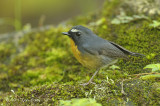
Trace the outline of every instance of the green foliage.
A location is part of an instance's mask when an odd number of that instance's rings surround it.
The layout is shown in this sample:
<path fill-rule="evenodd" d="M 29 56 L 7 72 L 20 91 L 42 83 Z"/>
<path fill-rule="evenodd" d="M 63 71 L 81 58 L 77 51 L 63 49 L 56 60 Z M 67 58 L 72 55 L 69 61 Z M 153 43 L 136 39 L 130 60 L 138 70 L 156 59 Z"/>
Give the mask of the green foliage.
<path fill-rule="evenodd" d="M 60 100 L 60 102 L 59 106 L 103 106 L 101 104 L 97 103 L 95 99 L 89 98 L 83 98 L 81 99 L 75 99 L 67 100 L 63 101 L 65 100 Z"/>
<path fill-rule="evenodd" d="M 148 69 L 152 69 L 152 72 L 157 72 L 159 73 L 152 74 L 152 73 L 148 75 L 144 75 L 140 77 L 143 79 L 147 80 L 151 79 L 149 80 L 154 80 L 158 79 L 156 80 L 160 79 L 160 64 L 151 64 L 147 65 L 143 68 L 145 69 L 150 68 Z"/>
<path fill-rule="evenodd" d="M 139 15 L 127 16 L 124 14 L 122 14 L 118 16 L 111 21 L 111 24 L 122 24 L 129 23 L 130 22 L 139 20 L 144 19 L 148 19 L 148 17 L 143 15 Z"/>
<path fill-rule="evenodd" d="M 160 74 L 150 74 L 152 75 L 147 75 L 141 76 L 142 79 L 147 80 L 159 80 L 160 78 Z"/>
<path fill-rule="evenodd" d="M 150 60 L 155 58 L 156 54 L 155 53 L 151 53 L 147 55 L 146 58 Z"/>
<path fill-rule="evenodd" d="M 143 68 L 145 69 L 149 68 L 152 69 L 152 72 L 160 72 L 160 64 L 150 64 L 148 65 L 147 65 Z"/>
<path fill-rule="evenodd" d="M 112 70 L 119 69 L 120 69 L 120 67 L 115 65 L 113 65 L 108 68 L 111 68 Z"/>
<path fill-rule="evenodd" d="M 105 24 L 106 19 L 107 18 L 103 17 L 102 18 L 96 21 L 95 25 L 98 26 L 103 24 L 104 22 Z"/>
<path fill-rule="evenodd" d="M 16 52 L 15 47 L 15 45 L 14 47 L 12 43 L 9 44 L 5 43 L 1 43 L 0 46 L 0 62 L 4 62 L 5 64 L 5 61 L 9 60 L 11 55 L 15 53 Z"/>
<path fill-rule="evenodd" d="M 160 26 L 160 22 L 156 20 L 153 20 L 152 24 L 148 25 L 151 27 L 154 28 L 159 28 Z"/>

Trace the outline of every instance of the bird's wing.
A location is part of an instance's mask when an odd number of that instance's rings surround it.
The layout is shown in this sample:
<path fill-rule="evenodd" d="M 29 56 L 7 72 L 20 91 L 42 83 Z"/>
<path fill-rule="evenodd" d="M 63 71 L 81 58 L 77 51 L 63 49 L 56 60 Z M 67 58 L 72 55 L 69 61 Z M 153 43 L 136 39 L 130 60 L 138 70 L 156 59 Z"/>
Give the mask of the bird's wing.
<path fill-rule="evenodd" d="M 138 53 L 132 52 L 117 44 L 113 42 L 109 41 L 110 43 L 119 49 L 124 53 L 128 55 L 137 56 L 145 56 L 145 55 Z"/>
<path fill-rule="evenodd" d="M 127 58 L 127 54 L 126 54 L 120 49 L 113 44 L 106 40 L 100 40 L 100 42 L 98 43 L 95 42 L 89 45 L 83 47 L 84 50 L 89 53 L 93 55 L 100 55 L 107 56 L 111 58 L 116 58 L 114 59 L 119 58 Z"/>

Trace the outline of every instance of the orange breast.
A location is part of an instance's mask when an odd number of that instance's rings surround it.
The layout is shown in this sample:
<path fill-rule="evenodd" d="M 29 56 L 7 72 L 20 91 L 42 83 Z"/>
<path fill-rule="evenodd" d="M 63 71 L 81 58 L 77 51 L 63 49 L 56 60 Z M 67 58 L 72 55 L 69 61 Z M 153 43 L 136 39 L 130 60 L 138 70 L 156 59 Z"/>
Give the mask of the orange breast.
<path fill-rule="evenodd" d="M 77 60 L 81 63 L 81 58 L 82 60 L 81 54 L 77 47 L 72 39 L 70 40 L 71 42 L 71 48 L 73 53 Z"/>
<path fill-rule="evenodd" d="M 101 67 L 102 64 L 99 58 L 96 56 L 91 55 L 87 54 L 82 54 L 78 49 L 78 48 L 75 44 L 73 40 L 71 38 L 71 45 L 72 51 L 75 57 L 82 65 L 91 69 L 96 69 L 100 67 Z"/>

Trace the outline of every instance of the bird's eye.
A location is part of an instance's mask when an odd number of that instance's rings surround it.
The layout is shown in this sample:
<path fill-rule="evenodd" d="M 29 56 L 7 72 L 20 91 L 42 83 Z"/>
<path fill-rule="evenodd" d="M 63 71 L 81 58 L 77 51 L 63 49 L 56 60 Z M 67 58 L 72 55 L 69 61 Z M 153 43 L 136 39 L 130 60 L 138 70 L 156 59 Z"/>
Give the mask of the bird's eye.
<path fill-rule="evenodd" d="M 76 35 L 79 36 L 82 34 L 79 32 L 77 32 Z"/>

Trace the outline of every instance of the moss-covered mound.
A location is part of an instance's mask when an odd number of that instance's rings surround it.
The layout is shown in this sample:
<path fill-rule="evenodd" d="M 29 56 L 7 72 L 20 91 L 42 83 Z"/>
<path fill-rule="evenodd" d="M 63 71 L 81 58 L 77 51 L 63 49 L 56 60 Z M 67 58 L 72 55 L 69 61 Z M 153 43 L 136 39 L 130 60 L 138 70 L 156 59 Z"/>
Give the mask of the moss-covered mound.
<path fill-rule="evenodd" d="M 160 83 L 143 80 L 136 80 L 134 79 L 132 80 L 115 82 L 111 79 L 104 80 L 100 84 L 85 86 L 85 87 L 80 85 L 62 84 L 58 84 L 56 83 L 47 85 L 47 84 L 36 87 L 35 88 L 26 90 L 22 89 L 18 89 L 20 90 L 16 92 L 16 94 L 12 91 L 14 93 L 12 96 L 6 97 L 2 99 L 3 103 L 11 105 L 12 104 L 32 104 L 36 105 L 40 104 L 43 105 L 48 104 L 57 105 L 61 104 L 62 101 L 58 101 L 62 99 L 64 103 L 68 103 L 68 100 L 75 98 L 79 99 L 82 98 L 93 98 L 103 105 L 131 105 L 155 105 L 159 104 L 160 98 L 160 91 L 159 89 Z"/>
<path fill-rule="evenodd" d="M 158 23 L 160 19 L 157 15 L 147 16 L 141 13 L 133 12 L 129 13 L 128 9 L 124 10 L 125 5 L 128 7 L 126 3 L 121 2 L 117 0 L 112 0 L 110 1 L 106 0 L 103 8 L 97 12 L 86 16 L 81 16 L 69 21 L 65 24 L 61 24 L 56 27 L 51 27 L 48 29 L 42 31 L 38 30 L 23 34 L 19 37 L 17 32 L 12 39 L 8 39 L 0 43 L 0 92 L 1 104 L 5 105 L 18 104 L 16 105 L 26 104 L 43 105 L 52 104 L 56 105 L 73 102 L 72 98 L 93 98 L 99 103 L 103 105 L 123 104 L 130 105 L 156 105 L 160 104 L 160 75 L 159 71 L 153 72 L 149 69 L 143 69 L 146 65 L 160 63 L 160 33 Z M 74 57 L 70 49 L 69 38 L 60 34 L 61 32 L 68 31 L 73 25 L 84 25 L 91 29 L 98 35 L 105 39 L 110 40 L 121 45 L 131 51 L 140 53 L 146 55 L 146 57 L 134 57 L 130 56 L 128 60 L 120 60 L 116 65 L 109 68 L 102 69 L 99 74 L 94 80 L 97 84 L 83 87 L 78 84 L 88 81 L 94 72 L 94 70 L 89 70 L 80 65 Z M 91 100 L 87 100 L 91 104 L 95 102 Z M 152 23 L 152 20 L 156 20 L 157 23 Z M 64 100 L 60 104 L 60 100 Z M 69 100 L 71 101 L 64 101 Z"/>

